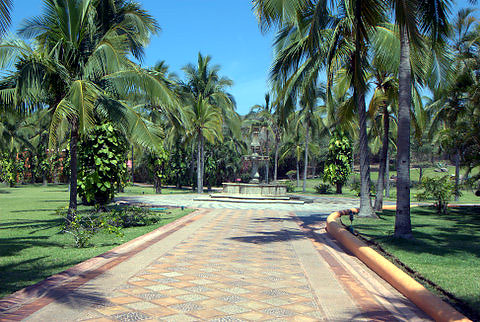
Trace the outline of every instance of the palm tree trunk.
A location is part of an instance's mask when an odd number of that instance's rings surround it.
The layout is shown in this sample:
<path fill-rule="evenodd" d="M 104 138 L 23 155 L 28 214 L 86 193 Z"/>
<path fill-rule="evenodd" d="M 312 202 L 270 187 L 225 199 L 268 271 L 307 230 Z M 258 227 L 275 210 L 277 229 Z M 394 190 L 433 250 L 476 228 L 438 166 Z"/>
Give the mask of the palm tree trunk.
<path fill-rule="evenodd" d="M 376 217 L 371 204 L 370 189 L 370 172 L 369 155 L 367 131 L 365 101 L 365 97 L 364 93 L 358 93 L 356 87 L 353 92 L 357 92 L 356 96 L 357 100 L 357 105 L 359 117 L 359 138 L 359 151 L 360 173 L 360 183 L 361 187 L 360 192 L 360 210 L 358 214 L 359 217 Z"/>
<path fill-rule="evenodd" d="M 353 63 L 353 72 L 354 100 L 359 116 L 359 153 L 361 188 L 360 191 L 360 210 L 358 214 L 359 217 L 376 217 L 371 204 L 370 191 L 370 169 L 368 143 L 366 117 L 365 94 L 363 74 L 361 59 L 361 52 L 364 45 L 360 29 L 361 22 L 361 5 L 360 1 L 355 1 L 355 19 L 354 23 L 357 27 L 355 29 L 355 49 Z"/>
<path fill-rule="evenodd" d="M 297 183 L 297 187 L 301 186 L 300 185 L 299 180 L 300 182 L 300 176 L 299 172 L 300 170 L 299 159 L 299 155 L 300 154 L 296 153 L 296 173 Z"/>
<path fill-rule="evenodd" d="M 202 168 L 203 168 L 201 164 L 202 158 L 201 154 L 202 148 L 202 135 L 203 134 L 199 133 L 198 141 L 197 158 L 197 193 L 203 193 L 203 183 Z"/>
<path fill-rule="evenodd" d="M 458 201 L 459 199 L 459 193 L 458 195 L 459 187 L 460 168 L 460 150 L 458 149 L 456 150 L 455 161 L 455 201 Z"/>
<path fill-rule="evenodd" d="M 380 160 L 379 170 L 377 183 L 376 194 L 374 209 L 377 211 L 381 211 L 383 207 L 383 195 L 385 183 L 385 174 L 389 142 L 388 138 L 389 132 L 389 118 L 387 105 L 385 103 L 383 110 L 383 131 L 382 148 Z"/>
<path fill-rule="evenodd" d="M 278 160 L 279 146 L 277 138 L 275 141 L 275 149 L 274 166 L 274 182 L 277 182 L 277 178 L 278 164 Z"/>
<path fill-rule="evenodd" d="M 400 44 L 399 87 L 398 133 L 397 146 L 397 194 L 396 211 L 394 235 L 396 237 L 411 239 L 412 235 L 410 213 L 410 116 L 411 94 L 411 77 L 410 54 L 410 46 L 406 28 L 402 27 L 400 31 Z"/>
<path fill-rule="evenodd" d="M 389 198 L 390 196 L 390 154 L 388 149 L 387 148 L 386 157 L 386 166 L 385 185 L 385 197 Z"/>
<path fill-rule="evenodd" d="M 305 193 L 306 191 L 307 173 L 308 167 L 308 152 L 309 134 L 309 125 L 307 121 L 306 127 L 305 144 L 305 148 L 304 161 L 305 159 L 304 166 L 303 185 L 302 191 Z"/>
<path fill-rule="evenodd" d="M 205 173 L 205 162 L 204 145 L 204 138 L 202 134 L 201 139 L 201 175 L 202 191 L 203 194 L 204 181 Z"/>
<path fill-rule="evenodd" d="M 269 159 L 266 160 L 265 169 L 265 183 L 268 184 L 269 180 Z M 267 129 L 266 136 L 266 156 L 269 157 L 269 133 Z"/>
<path fill-rule="evenodd" d="M 134 183 L 134 147 L 132 143 L 131 152 L 131 176 L 132 186 Z"/>
<path fill-rule="evenodd" d="M 194 180 L 194 176 L 195 160 L 195 146 L 196 145 L 192 144 L 191 151 L 191 156 L 190 171 L 190 182 L 192 186 L 192 192 L 194 189 L 195 184 Z"/>
<path fill-rule="evenodd" d="M 77 156 L 78 136 L 79 138 L 78 119 L 73 119 L 71 126 L 70 151 L 70 195 L 69 206 L 66 220 L 68 225 L 75 219 L 77 210 Z"/>

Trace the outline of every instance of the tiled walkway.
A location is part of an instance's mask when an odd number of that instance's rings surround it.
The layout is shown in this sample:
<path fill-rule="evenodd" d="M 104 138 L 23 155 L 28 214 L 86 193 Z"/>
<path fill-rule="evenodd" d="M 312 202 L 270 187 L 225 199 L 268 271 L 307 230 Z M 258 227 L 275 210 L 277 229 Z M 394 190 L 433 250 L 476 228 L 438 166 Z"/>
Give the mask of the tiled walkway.
<path fill-rule="evenodd" d="M 410 321 L 427 319 L 417 308 L 352 257 L 342 251 L 323 231 L 323 216 L 310 213 L 296 216 L 287 212 L 268 210 L 250 210 L 214 209 L 201 211 L 194 221 L 172 233 L 73 291 L 58 293 L 53 301 L 25 319 L 31 321 L 76 321 L 80 320 L 101 321 L 150 321 L 155 320 L 178 321 L 307 321 L 397 320 Z"/>

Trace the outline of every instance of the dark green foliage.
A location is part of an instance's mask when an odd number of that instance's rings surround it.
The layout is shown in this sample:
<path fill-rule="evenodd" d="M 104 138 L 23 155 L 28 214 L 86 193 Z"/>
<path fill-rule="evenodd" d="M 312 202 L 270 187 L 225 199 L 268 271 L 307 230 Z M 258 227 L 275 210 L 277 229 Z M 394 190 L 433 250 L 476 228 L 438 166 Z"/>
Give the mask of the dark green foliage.
<path fill-rule="evenodd" d="M 147 165 L 152 175 L 156 193 L 161 193 L 161 188 L 164 181 L 166 177 L 166 169 L 168 166 L 169 160 L 169 156 L 168 152 L 164 148 L 160 146 L 155 152 L 148 152 L 147 157 L 148 162 Z"/>
<path fill-rule="evenodd" d="M 352 155 L 352 142 L 348 137 L 339 131 L 335 131 L 333 134 L 328 146 L 328 153 L 324 168 L 324 180 L 337 187 L 337 193 L 341 193 L 341 188 L 347 181 L 351 173 Z"/>
<path fill-rule="evenodd" d="M 103 214 L 101 217 L 103 222 L 115 227 L 126 228 L 132 227 L 145 226 L 154 224 L 158 222 L 162 219 L 162 216 L 153 212 L 146 208 L 136 207 L 127 207 L 129 208 L 113 210 L 111 212 Z"/>
<path fill-rule="evenodd" d="M 126 156 L 128 144 L 122 135 L 114 129 L 112 125 L 107 123 L 103 125 L 97 126 L 87 135 L 82 138 L 79 147 L 79 158 L 78 189 L 79 195 L 84 203 L 104 205 L 113 199 L 115 193 L 118 188 L 124 185 L 126 172 Z"/>
<path fill-rule="evenodd" d="M 325 183 L 319 183 L 318 185 L 314 187 L 316 192 L 316 193 L 321 194 L 326 194 L 331 193 L 331 186 L 329 184 Z"/>
<path fill-rule="evenodd" d="M 282 183 L 282 184 L 286 185 L 287 189 L 287 192 L 294 192 L 295 188 L 295 184 L 291 181 L 286 181 Z"/>
<path fill-rule="evenodd" d="M 80 248 L 91 246 L 90 240 L 98 233 L 102 231 L 121 237 L 123 233 L 122 229 L 132 227 L 147 226 L 159 222 L 162 218 L 161 214 L 157 214 L 145 208 L 135 207 L 124 207 L 105 212 L 91 212 L 86 214 L 76 215 L 69 225 L 63 224 L 62 231 L 72 235 L 75 243 L 75 247 Z M 59 209 L 56 213 L 64 217 L 66 216 L 66 209 Z"/>
<path fill-rule="evenodd" d="M 0 155 L 0 181 L 8 183 L 11 187 L 15 185 L 16 181 L 16 173 L 15 160 L 12 159 L 9 155 L 5 153 L 6 154 Z"/>
<path fill-rule="evenodd" d="M 205 159 L 205 177 L 204 181 L 209 187 L 214 186 L 221 186 L 222 183 L 226 181 L 235 181 L 237 175 L 240 171 L 242 155 L 233 145 L 226 144 L 216 145 L 206 144 Z"/>
<path fill-rule="evenodd" d="M 178 145 L 168 151 L 169 153 L 169 161 L 167 166 L 166 177 L 165 179 L 167 183 L 173 184 L 180 188 L 181 186 L 190 185 L 192 184 L 191 179 L 189 173 L 191 162 L 191 153 L 188 153 L 181 145 L 178 141 Z"/>
<path fill-rule="evenodd" d="M 416 195 L 417 199 L 420 201 L 431 199 L 435 200 L 435 206 L 439 214 L 446 214 L 448 202 L 452 200 L 456 193 L 455 188 L 455 184 L 448 174 L 441 177 L 425 177 L 423 178 L 419 188 L 424 190 Z M 459 190 L 457 193 L 460 194 Z"/>
<path fill-rule="evenodd" d="M 361 182 L 356 180 L 352 182 L 350 188 L 353 192 L 354 191 L 357 196 L 360 196 Z M 370 182 L 370 196 L 375 196 L 376 192 L 376 187 L 374 183 L 372 182 Z"/>

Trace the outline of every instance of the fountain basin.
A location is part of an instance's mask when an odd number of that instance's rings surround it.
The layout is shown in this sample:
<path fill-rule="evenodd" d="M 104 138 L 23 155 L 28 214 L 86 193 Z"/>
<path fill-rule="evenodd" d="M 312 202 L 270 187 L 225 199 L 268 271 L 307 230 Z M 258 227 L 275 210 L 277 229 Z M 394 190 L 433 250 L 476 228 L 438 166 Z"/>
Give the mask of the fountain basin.
<path fill-rule="evenodd" d="M 223 183 L 223 191 L 220 195 L 236 196 L 269 197 L 280 197 L 289 198 L 286 196 L 287 190 L 287 186 L 279 184 L 260 184 L 238 183 Z"/>

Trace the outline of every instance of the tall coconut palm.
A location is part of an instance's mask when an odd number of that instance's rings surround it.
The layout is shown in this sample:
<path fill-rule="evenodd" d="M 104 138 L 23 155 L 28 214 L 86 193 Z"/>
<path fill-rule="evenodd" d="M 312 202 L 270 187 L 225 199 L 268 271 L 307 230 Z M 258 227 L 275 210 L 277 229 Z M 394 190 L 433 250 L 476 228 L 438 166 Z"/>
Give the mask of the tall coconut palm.
<path fill-rule="evenodd" d="M 217 139 L 221 141 L 223 139 L 222 130 L 223 123 L 227 124 L 234 134 L 239 133 L 240 127 L 239 117 L 235 110 L 235 102 L 232 96 L 226 92 L 226 88 L 231 86 L 233 83 L 229 78 L 219 76 L 220 67 L 218 65 L 210 66 L 211 56 L 203 56 L 200 52 L 197 61 L 197 65 L 189 64 L 182 68 L 186 75 L 186 81 L 181 84 L 184 93 L 185 115 L 184 123 L 187 125 L 189 137 L 197 139 L 197 193 L 203 193 L 204 161 L 204 140 L 206 139 L 212 143 Z"/>
<path fill-rule="evenodd" d="M 106 2 L 86 0 L 46 0 L 43 14 L 26 22 L 20 33 L 35 40 L 33 48 L 17 40 L 4 41 L 0 46 L 0 58 L 3 66 L 16 61 L 15 86 L 14 91 L 2 91 L 2 98 L 14 97 L 18 104 L 25 102 L 39 106 L 49 105 L 52 115 L 52 121 L 50 125 L 50 144 L 54 144 L 60 131 L 68 125 L 70 138 L 71 178 L 70 200 L 67 221 L 71 221 L 75 215 L 77 207 L 77 145 L 80 133 L 88 132 L 98 117 L 109 119 L 132 133 L 133 138 L 144 144 L 156 144 L 157 136 L 148 129 L 148 123 L 143 121 L 140 113 L 129 107 L 127 100 L 133 90 L 151 94 L 152 100 L 170 100 L 167 104 L 172 104 L 171 95 L 165 85 L 158 82 L 131 62 L 127 57 L 131 53 L 135 55 L 141 46 L 144 46 L 149 35 L 157 29 L 155 20 L 145 12 L 129 2 L 107 2 L 116 5 L 121 3 L 130 9 L 129 14 L 105 22 L 108 26 L 98 24 L 98 7 Z"/>
<path fill-rule="evenodd" d="M 394 236 L 408 239 L 412 237 L 410 214 L 410 115 L 412 96 L 412 63 L 411 58 L 412 46 L 417 47 L 422 46 L 421 33 L 427 34 L 431 38 L 434 50 L 441 47 L 448 32 L 448 17 L 450 1 L 446 0 L 389 0 L 394 10 L 395 22 L 399 28 L 400 42 L 399 85 L 398 135 L 397 142 L 397 202 L 395 222 Z"/>
<path fill-rule="evenodd" d="M 297 124 L 304 127 L 304 158 L 303 181 L 302 191 L 306 193 L 306 187 L 308 168 L 309 147 L 311 136 L 312 136 L 325 128 L 321 119 L 320 110 L 317 104 L 319 99 L 325 99 L 324 92 L 319 89 L 314 88 L 313 84 L 312 84 L 306 88 L 305 88 L 299 101 L 300 105 L 300 109 L 298 112 Z"/>
<path fill-rule="evenodd" d="M 284 49 L 277 59 L 274 69 L 287 74 L 295 74 L 289 80 L 289 87 L 293 87 L 297 84 L 306 81 L 310 82 L 318 78 L 318 71 L 326 65 L 327 75 L 327 85 L 332 84 L 332 76 L 339 66 L 349 66 L 348 71 L 351 76 L 350 84 L 353 88 L 353 101 L 357 111 L 360 126 L 359 133 L 360 167 L 361 177 L 360 216 L 375 216 L 370 202 L 370 176 L 367 137 L 365 95 L 367 88 L 365 74 L 369 35 L 374 27 L 386 21 L 386 1 L 333 1 L 331 7 L 324 1 L 278 1 L 257 0 L 253 1 L 257 16 L 263 27 L 275 25 L 283 27 L 293 20 L 294 29 L 298 29 L 297 36 L 292 36 L 292 28 L 284 28 L 280 34 L 289 41 L 276 40 Z M 334 12 L 340 15 L 333 16 Z"/>

